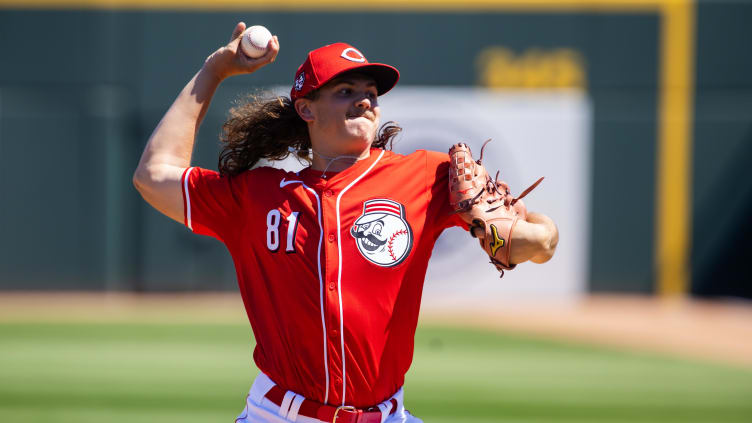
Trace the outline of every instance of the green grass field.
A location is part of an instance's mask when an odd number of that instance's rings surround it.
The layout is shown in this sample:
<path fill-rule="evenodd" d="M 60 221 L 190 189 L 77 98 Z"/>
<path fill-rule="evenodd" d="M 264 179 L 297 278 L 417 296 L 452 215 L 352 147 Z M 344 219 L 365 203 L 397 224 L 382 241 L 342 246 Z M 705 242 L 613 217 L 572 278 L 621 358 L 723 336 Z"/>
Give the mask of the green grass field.
<path fill-rule="evenodd" d="M 426 422 L 752 422 L 752 369 L 701 362 L 472 330 L 423 327 L 418 331 L 414 362 L 406 384 L 406 406 Z M 0 323 L 0 423 L 62 422 L 96 423 L 182 422 L 231 422 L 243 407 L 245 396 L 256 371 L 251 361 L 251 333 L 247 325 L 119 324 L 60 324 Z"/>

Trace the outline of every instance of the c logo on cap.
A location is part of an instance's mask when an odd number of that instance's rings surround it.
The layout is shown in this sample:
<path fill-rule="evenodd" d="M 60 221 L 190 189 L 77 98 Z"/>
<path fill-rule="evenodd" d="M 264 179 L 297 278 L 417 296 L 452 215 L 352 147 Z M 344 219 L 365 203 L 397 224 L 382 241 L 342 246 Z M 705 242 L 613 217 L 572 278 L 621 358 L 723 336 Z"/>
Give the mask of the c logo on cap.
<path fill-rule="evenodd" d="M 366 61 L 366 59 L 361 52 L 354 48 L 348 47 L 342 51 L 341 56 L 343 58 L 350 61 L 357 62 L 361 63 Z"/>

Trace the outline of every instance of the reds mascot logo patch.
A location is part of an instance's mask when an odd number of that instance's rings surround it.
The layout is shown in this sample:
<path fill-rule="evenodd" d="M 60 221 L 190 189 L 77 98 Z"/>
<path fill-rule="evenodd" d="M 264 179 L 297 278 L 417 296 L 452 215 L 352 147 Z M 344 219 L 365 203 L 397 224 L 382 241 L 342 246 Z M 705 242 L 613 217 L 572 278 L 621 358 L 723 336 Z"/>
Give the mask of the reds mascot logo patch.
<path fill-rule="evenodd" d="M 399 264 L 407 258 L 411 250 L 413 242 L 413 236 L 412 231 L 405 217 L 405 210 L 403 205 L 392 200 L 386 199 L 373 199 L 363 202 L 363 212 L 354 223 L 350 234 L 355 238 L 357 247 L 363 257 L 374 264 L 384 267 L 391 267 Z"/>

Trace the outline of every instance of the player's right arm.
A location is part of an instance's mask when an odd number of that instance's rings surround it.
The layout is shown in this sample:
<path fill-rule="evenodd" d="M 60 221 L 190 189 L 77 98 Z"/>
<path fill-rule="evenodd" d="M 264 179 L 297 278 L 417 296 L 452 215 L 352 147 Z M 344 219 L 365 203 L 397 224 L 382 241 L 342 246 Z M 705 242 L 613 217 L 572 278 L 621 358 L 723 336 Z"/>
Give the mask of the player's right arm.
<path fill-rule="evenodd" d="M 276 35 L 270 40 L 267 53 L 258 59 L 248 58 L 239 47 L 242 32 L 246 29 L 242 22 L 236 25 L 229 43 L 220 48 L 207 58 L 203 66 L 185 86 L 153 132 L 148 141 L 133 177 L 133 182 L 137 190 L 148 203 L 167 216 L 179 222 L 183 222 L 183 196 L 180 182 L 185 169 L 190 166 L 195 137 L 215 92 L 220 83 L 229 76 L 246 73 L 251 73 L 263 66 L 274 61 L 279 50 L 279 43 Z"/>

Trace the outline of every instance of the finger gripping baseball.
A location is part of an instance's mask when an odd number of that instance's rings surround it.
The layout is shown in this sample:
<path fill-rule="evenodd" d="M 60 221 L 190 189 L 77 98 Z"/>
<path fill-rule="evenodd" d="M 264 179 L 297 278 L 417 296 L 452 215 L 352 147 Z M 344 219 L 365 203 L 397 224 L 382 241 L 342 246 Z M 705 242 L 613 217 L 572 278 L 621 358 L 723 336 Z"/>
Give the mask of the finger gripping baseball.
<path fill-rule="evenodd" d="M 499 171 L 492 180 L 482 163 L 483 151 L 490 140 L 486 140 L 481 151 L 481 159 L 474 161 L 469 147 L 463 143 L 454 144 L 449 150 L 450 161 L 449 172 L 449 201 L 456 214 L 469 225 L 471 235 L 478 238 L 481 247 L 489 257 L 490 261 L 503 276 L 505 270 L 512 270 L 516 265 L 510 262 L 512 234 L 518 219 L 526 219 L 527 213 L 525 206 L 521 199 L 536 187 L 544 178 L 539 179 L 516 198 L 512 195 L 507 183 L 498 179 Z"/>

